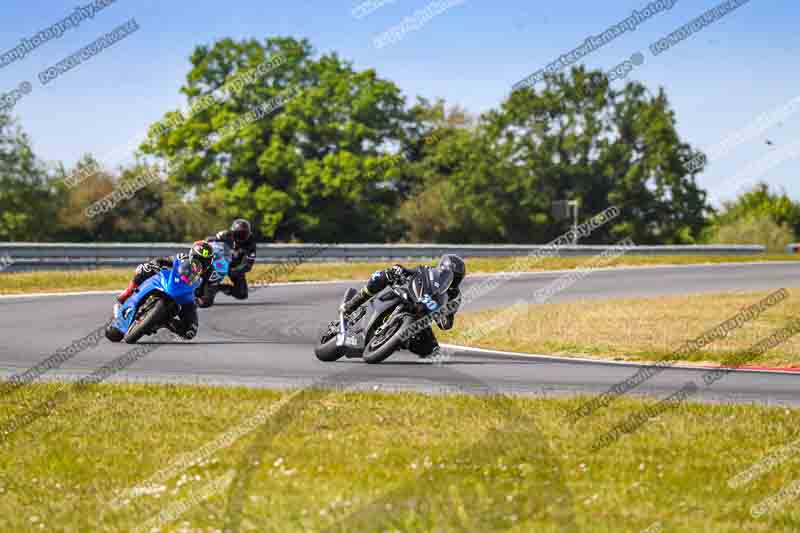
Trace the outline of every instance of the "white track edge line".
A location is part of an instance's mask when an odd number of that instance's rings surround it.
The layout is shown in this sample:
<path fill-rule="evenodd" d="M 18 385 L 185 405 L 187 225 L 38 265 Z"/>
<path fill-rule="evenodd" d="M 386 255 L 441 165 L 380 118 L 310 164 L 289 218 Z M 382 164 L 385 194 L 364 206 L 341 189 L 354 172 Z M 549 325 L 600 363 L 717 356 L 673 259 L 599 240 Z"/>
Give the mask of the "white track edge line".
<path fill-rule="evenodd" d="M 534 359 L 547 360 L 563 362 L 581 362 L 608 365 L 613 365 L 633 367 L 643 367 L 655 365 L 658 362 L 642 362 L 620 361 L 579 357 L 571 357 L 504 351 L 470 347 L 443 343 L 439 345 L 443 348 L 461 351 L 483 353 L 493 355 L 520 357 Z M 732 372 L 753 373 L 773 373 L 797 375 L 798 371 L 774 369 L 742 368 L 735 368 L 692 365 L 678 363 L 663 368 L 672 368 L 682 370 L 692 370 L 703 371 L 719 369 L 731 370 Z"/>
<path fill-rule="evenodd" d="M 592 271 L 620 271 L 658 269 L 678 269 L 749 266 L 800 264 L 800 261 L 764 261 L 729 263 L 709 263 L 686 265 L 649 265 L 610 267 L 596 268 Z M 121 288 L 117 290 L 97 291 L 63 292 L 0 295 L 0 300 L 7 299 L 39 298 L 69 296 L 83 296 L 117 294 L 124 289 Z M 581 269 L 554 270 L 531 272 L 507 272 L 481 273 L 467 276 L 468 279 L 483 278 L 504 275 L 532 277 L 557 275 L 571 273 Z M 266 285 L 250 285 L 251 291 L 272 286 L 293 286 L 356 283 L 362 280 L 328 280 L 326 281 L 303 281 L 270 283 Z"/>

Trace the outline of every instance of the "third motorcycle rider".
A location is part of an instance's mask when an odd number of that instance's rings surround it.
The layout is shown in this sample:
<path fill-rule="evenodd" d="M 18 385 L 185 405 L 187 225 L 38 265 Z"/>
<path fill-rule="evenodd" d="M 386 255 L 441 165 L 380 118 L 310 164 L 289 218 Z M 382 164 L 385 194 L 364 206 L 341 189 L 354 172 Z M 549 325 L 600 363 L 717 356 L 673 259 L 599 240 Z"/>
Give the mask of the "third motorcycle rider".
<path fill-rule="evenodd" d="M 397 264 L 390 268 L 373 273 L 366 285 L 349 300 L 341 305 L 340 310 L 345 314 L 349 315 L 389 285 L 401 283 L 414 274 L 416 269 L 409 269 Z M 454 318 L 460 304 L 461 292 L 459 287 L 466 273 L 466 267 L 464 262 L 458 255 L 446 254 L 440 260 L 437 268 L 453 271 L 453 281 L 447 292 L 449 302 L 458 301 L 452 312 L 447 314 L 433 314 L 440 329 L 450 330 L 454 324 Z M 439 355 L 440 347 L 430 326 L 411 338 L 409 345 L 409 350 L 423 358 Z"/>

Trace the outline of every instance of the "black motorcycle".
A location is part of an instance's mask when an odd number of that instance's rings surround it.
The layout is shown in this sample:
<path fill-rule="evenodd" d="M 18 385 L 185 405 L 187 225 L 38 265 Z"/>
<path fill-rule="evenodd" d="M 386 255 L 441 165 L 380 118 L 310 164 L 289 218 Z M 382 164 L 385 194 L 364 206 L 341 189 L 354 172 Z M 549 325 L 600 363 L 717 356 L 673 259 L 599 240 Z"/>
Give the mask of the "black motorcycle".
<path fill-rule="evenodd" d="M 432 267 L 420 266 L 411 275 L 400 283 L 387 287 L 347 317 L 340 313 L 339 320 L 330 323 L 322 334 L 314 351 L 317 358 L 325 362 L 334 362 L 342 357 L 355 358 L 361 357 L 365 362 L 373 364 L 384 360 L 400 349 L 407 348 L 414 336 L 431 323 L 431 314 L 445 307 L 448 302 L 447 292 L 453 281 L 453 272 Z M 350 287 L 344 295 L 344 303 L 352 298 L 357 290 Z"/>

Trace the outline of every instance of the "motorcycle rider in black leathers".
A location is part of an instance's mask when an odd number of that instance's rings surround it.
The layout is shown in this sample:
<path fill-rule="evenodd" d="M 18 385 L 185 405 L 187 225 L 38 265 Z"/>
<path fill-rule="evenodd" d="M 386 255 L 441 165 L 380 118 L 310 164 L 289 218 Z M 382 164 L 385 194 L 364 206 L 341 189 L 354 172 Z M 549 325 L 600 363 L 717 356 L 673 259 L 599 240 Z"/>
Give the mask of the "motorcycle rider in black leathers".
<path fill-rule="evenodd" d="M 352 313 L 389 285 L 401 283 L 414 273 L 414 269 L 409 269 L 397 264 L 390 268 L 373 273 L 366 285 L 349 300 L 341 305 L 340 310 L 347 315 Z M 451 270 L 453 274 L 453 281 L 447 292 L 449 302 L 460 301 L 461 296 L 460 285 L 466 273 L 466 267 L 464 262 L 458 255 L 446 254 L 439 261 L 438 268 Z M 410 339 L 409 350 L 423 358 L 437 356 L 440 351 L 438 343 L 430 326 Z M 457 305 L 451 314 L 434 314 L 438 327 L 443 330 L 448 330 L 453 327 L 455 314 L 458 309 Z"/>
<path fill-rule="evenodd" d="M 213 252 L 207 241 L 195 241 L 187 254 L 178 254 L 174 257 L 168 256 L 157 258 L 139 265 L 136 269 L 135 275 L 125 291 L 118 296 L 114 311 L 115 317 L 119 308 L 144 281 L 156 274 L 163 268 L 172 269 L 175 259 L 182 261 L 187 260 L 197 264 L 202 271 L 203 283 L 206 283 L 212 271 Z M 193 304 L 181 305 L 179 315 L 171 320 L 167 325 L 168 329 L 187 340 L 194 338 L 198 330 L 198 323 L 197 306 Z"/>
<path fill-rule="evenodd" d="M 235 219 L 229 230 L 221 231 L 212 237 L 208 237 L 208 242 L 219 241 L 226 243 L 232 251 L 232 259 L 228 275 L 232 283 L 220 283 L 218 290 L 237 299 L 244 300 L 248 298 L 248 286 L 245 274 L 251 270 L 256 260 L 256 243 L 253 237 L 250 223 L 243 219 Z M 196 291 L 198 303 L 202 308 L 212 305 L 215 294 L 208 290 L 208 284 L 205 279 L 203 284 Z"/>

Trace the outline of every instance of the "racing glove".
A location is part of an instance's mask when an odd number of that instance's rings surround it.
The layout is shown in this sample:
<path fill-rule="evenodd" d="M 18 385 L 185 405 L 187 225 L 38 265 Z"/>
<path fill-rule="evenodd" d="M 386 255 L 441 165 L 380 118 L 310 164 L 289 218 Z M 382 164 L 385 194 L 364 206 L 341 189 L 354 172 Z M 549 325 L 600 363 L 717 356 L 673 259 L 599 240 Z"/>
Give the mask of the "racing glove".
<path fill-rule="evenodd" d="M 394 266 L 386 270 L 387 277 L 392 284 L 402 283 L 407 277 L 411 272 L 398 264 L 395 264 Z"/>

